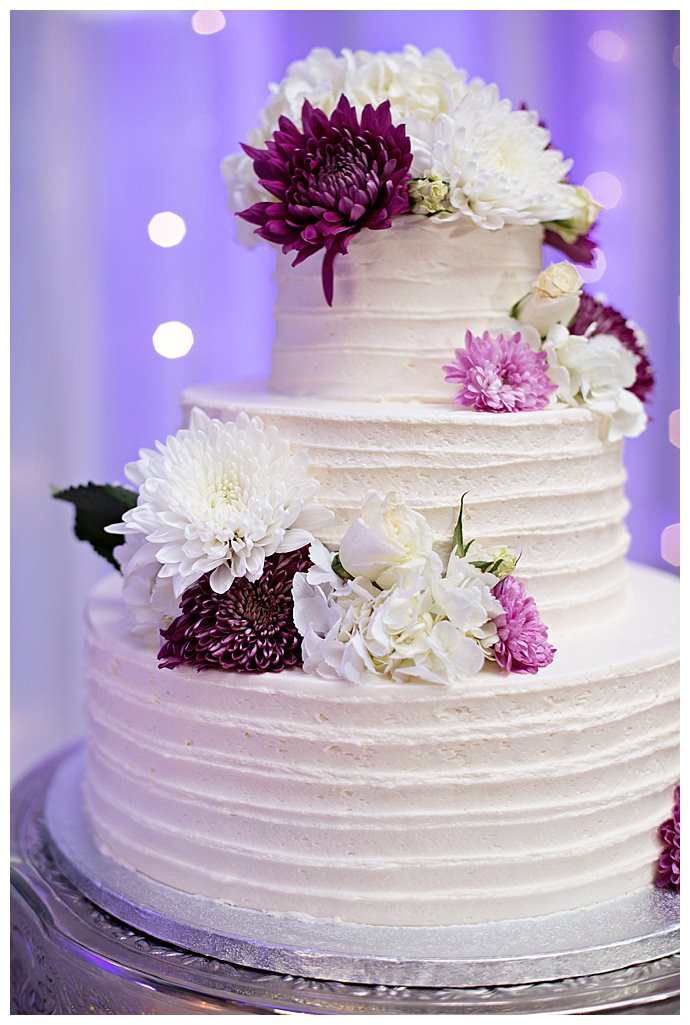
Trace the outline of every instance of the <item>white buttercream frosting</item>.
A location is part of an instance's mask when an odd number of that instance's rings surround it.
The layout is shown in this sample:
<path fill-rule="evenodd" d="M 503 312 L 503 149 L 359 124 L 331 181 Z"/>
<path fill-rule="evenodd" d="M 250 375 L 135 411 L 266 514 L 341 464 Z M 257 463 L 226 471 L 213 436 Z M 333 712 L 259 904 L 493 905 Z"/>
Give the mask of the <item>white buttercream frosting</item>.
<path fill-rule="evenodd" d="M 442 367 L 464 343 L 466 329 L 481 334 L 494 319 L 506 316 L 517 301 L 527 293 L 541 269 L 542 227 L 514 226 L 494 232 L 463 221 L 437 223 L 431 218 L 413 216 L 396 218 L 391 229 L 363 232 L 352 240 L 348 254 L 335 259 L 335 294 L 332 308 L 325 303 L 321 281 L 321 255 L 314 256 L 293 269 L 291 256 L 277 252 L 275 321 L 276 328 L 270 389 L 284 395 L 317 395 L 339 399 L 452 401 L 455 387 L 444 380 Z"/>
<path fill-rule="evenodd" d="M 195 405 L 223 421 L 235 418 L 241 410 L 259 415 L 266 425 L 276 425 L 282 437 L 308 453 L 309 472 L 320 481 L 318 500 L 336 513 L 333 523 L 318 536 L 336 549 L 368 490 L 393 493 L 426 517 L 440 552 L 448 554 L 462 494 L 466 493 L 466 533 L 486 545 L 502 544 L 521 555 L 518 571 L 548 623 L 561 611 L 570 615 L 577 607 L 592 615 L 594 604 L 620 605 L 626 588 L 625 557 L 629 538 L 623 522 L 628 506 L 622 489 L 625 479 L 620 444 L 602 439 L 600 419 L 589 410 L 568 407 L 510 414 L 477 413 L 448 405 L 330 401 L 323 399 L 277 397 L 255 386 L 189 388 L 182 397 L 185 417 Z"/>
<path fill-rule="evenodd" d="M 273 676 L 157 669 L 154 650 L 129 632 L 114 576 L 101 584 L 90 601 L 88 620 L 88 752 L 84 794 L 97 838 L 105 851 L 136 870 L 179 889 L 251 908 L 377 924 L 444 924 L 541 915 L 606 900 L 652 881 L 658 851 L 657 826 L 670 812 L 677 773 L 677 581 L 658 571 L 633 567 L 631 604 L 624 616 L 588 629 L 557 632 L 558 659 L 534 678 L 490 671 L 449 687 L 382 684 L 357 686 L 293 671 Z"/>

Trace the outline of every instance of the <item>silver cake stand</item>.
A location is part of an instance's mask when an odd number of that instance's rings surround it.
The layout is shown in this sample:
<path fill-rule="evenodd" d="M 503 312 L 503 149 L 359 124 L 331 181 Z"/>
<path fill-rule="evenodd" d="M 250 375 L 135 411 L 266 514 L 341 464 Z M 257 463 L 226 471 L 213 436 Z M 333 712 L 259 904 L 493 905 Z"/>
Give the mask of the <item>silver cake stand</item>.
<path fill-rule="evenodd" d="M 255 915 L 196 900 L 143 881 L 135 873 L 122 873 L 90 845 L 78 794 L 79 754 L 69 750 L 37 768 L 14 789 L 12 816 L 12 1012 L 22 1014 L 280 1013 L 287 1011 L 336 1014 L 449 1013 L 509 1014 L 526 1013 L 678 1013 L 677 899 L 672 894 L 643 891 L 631 902 L 609 902 L 605 914 L 571 921 L 568 935 L 564 916 L 553 916 L 538 946 L 523 924 L 512 928 L 512 943 L 487 955 L 488 927 L 477 927 L 477 956 L 472 959 L 468 936 L 458 932 L 440 957 L 440 930 L 385 930 L 375 939 L 364 930 L 304 930 L 304 923 Z M 549 980 L 493 985 L 492 980 L 531 978 Z M 502 926 L 501 943 L 508 943 L 512 927 Z M 363 977 L 390 981 L 363 982 Z"/>

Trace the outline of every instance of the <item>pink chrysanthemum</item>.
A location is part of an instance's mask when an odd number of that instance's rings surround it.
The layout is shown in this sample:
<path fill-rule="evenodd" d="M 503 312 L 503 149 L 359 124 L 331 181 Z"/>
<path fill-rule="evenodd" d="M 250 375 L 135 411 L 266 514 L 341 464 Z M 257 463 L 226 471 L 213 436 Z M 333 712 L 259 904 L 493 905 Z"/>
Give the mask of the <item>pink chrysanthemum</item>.
<path fill-rule="evenodd" d="M 556 650 L 548 641 L 548 631 L 541 619 L 533 598 L 527 594 L 524 585 L 511 575 L 502 578 L 491 590 L 503 608 L 503 613 L 494 619 L 499 639 L 494 648 L 494 654 L 499 665 L 508 672 L 533 674 L 552 662 Z"/>
<path fill-rule="evenodd" d="M 676 786 L 674 794 L 674 802 L 672 816 L 659 827 L 659 838 L 664 847 L 658 861 L 656 883 L 659 888 L 668 888 L 680 891 L 680 787 Z"/>
<path fill-rule="evenodd" d="M 307 547 L 295 551 L 266 557 L 263 575 L 252 583 L 245 577 L 236 579 L 228 591 L 220 595 L 212 589 L 208 573 L 184 591 L 181 600 L 181 613 L 161 635 L 165 642 L 158 653 L 161 668 L 174 668 L 182 663 L 199 669 L 213 669 L 238 672 L 276 672 L 302 663 L 301 649 L 302 639 L 293 621 L 292 585 L 295 574 L 308 569 L 311 564 Z"/>
<path fill-rule="evenodd" d="M 480 338 L 467 330 L 464 349 L 456 349 L 455 362 L 443 367 L 446 380 L 461 386 L 455 398 L 456 404 L 484 412 L 507 412 L 542 409 L 548 404 L 550 395 L 557 389 L 547 374 L 547 358 L 545 352 L 534 352 L 518 333 L 506 339 L 502 334 L 493 339 L 487 331 Z"/>
<path fill-rule="evenodd" d="M 640 343 L 633 329 L 619 311 L 602 303 L 586 292 L 583 292 L 575 318 L 570 327 L 570 332 L 575 335 L 586 335 L 591 333 L 612 335 L 618 339 L 623 346 L 637 356 L 636 379 L 630 390 L 643 402 L 649 401 L 655 380 L 650 361 L 644 348 Z"/>
<path fill-rule="evenodd" d="M 412 156 L 410 141 L 403 125 L 393 126 L 389 100 L 375 108 L 369 103 L 363 109 L 360 123 L 355 109 L 343 95 L 330 117 L 305 100 L 302 109 L 302 130 L 285 116 L 279 118 L 279 128 L 263 150 L 244 145 L 243 149 L 252 158 L 257 176 L 262 186 L 275 197 L 275 201 L 257 203 L 237 215 L 258 227 L 256 232 L 260 237 L 280 245 L 284 253 L 296 251 L 293 267 L 323 249 L 322 282 L 326 300 L 331 306 L 333 295 L 333 265 L 336 255 L 346 253 L 351 239 L 364 228 L 383 229 L 391 226 L 391 218 L 410 211 L 407 183 Z"/>

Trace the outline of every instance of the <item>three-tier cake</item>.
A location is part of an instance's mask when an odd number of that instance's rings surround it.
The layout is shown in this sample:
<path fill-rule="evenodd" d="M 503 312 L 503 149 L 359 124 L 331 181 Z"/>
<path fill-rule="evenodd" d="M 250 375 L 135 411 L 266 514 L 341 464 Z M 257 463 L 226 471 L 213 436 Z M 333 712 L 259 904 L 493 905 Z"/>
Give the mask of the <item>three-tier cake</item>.
<path fill-rule="evenodd" d="M 275 87 L 250 146 L 224 165 L 233 210 L 278 250 L 272 375 L 265 384 L 192 387 L 183 394 L 184 427 L 127 468 L 134 489 L 105 489 L 121 516 L 103 536 L 103 549 L 122 569 L 95 590 L 88 608 L 88 716 L 84 801 L 99 847 L 119 863 L 178 890 L 261 911 L 374 925 L 440 925 L 518 919 L 585 907 L 656 882 L 660 823 L 670 815 L 678 773 L 677 581 L 662 572 L 628 564 L 622 438 L 641 432 L 653 379 L 643 332 L 616 310 L 586 293 L 572 261 L 542 267 L 544 241 L 576 262 L 592 259 L 596 203 L 567 177 L 570 168 L 532 112 L 512 109 L 493 86 L 468 80 L 440 50 L 424 55 L 409 46 L 400 55 L 314 51 Z"/>

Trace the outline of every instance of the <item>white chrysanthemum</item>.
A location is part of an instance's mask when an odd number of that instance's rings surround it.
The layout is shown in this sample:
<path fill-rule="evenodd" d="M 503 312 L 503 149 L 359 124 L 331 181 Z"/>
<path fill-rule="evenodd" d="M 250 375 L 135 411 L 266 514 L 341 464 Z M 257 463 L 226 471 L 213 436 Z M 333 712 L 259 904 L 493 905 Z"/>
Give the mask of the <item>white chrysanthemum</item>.
<path fill-rule="evenodd" d="M 635 382 L 638 357 L 623 346 L 615 336 L 603 334 L 586 336 L 571 335 L 565 327 L 558 325 L 549 331 L 543 347 L 549 363 L 549 375 L 558 387 L 557 398 L 571 405 L 584 405 L 608 419 L 608 440 L 615 441 L 625 436 L 637 436 L 643 431 L 647 420 L 643 404 L 630 389 Z"/>
<path fill-rule="evenodd" d="M 225 593 L 239 576 L 254 581 L 262 575 L 266 557 L 275 553 L 293 551 L 313 542 L 312 532 L 326 525 L 333 515 L 323 507 L 312 503 L 319 484 L 307 474 L 306 452 L 293 453 L 274 427 L 264 429 L 260 420 L 241 414 L 234 423 L 223 423 L 194 408 L 188 428 L 182 429 L 152 450 L 141 450 L 139 460 L 126 466 L 127 478 L 140 489 L 137 506 L 124 514 L 122 523 L 108 528 L 110 532 L 125 534 L 126 544 L 120 551 L 127 601 L 139 610 L 136 618 L 144 624 L 156 616 L 148 616 L 145 605 L 162 614 L 175 615 L 177 602 L 184 591 L 204 574 L 211 573 L 210 584 L 217 593 Z"/>
<path fill-rule="evenodd" d="M 284 115 L 300 126 L 304 99 L 328 115 L 332 114 L 343 92 L 359 112 L 368 104 L 377 106 L 387 100 L 391 105 L 391 112 L 394 123 L 402 123 L 410 116 L 431 119 L 454 110 L 467 89 L 465 71 L 456 68 L 448 55 L 439 49 L 423 54 L 414 46 L 408 45 L 399 53 L 342 50 L 339 57 L 327 48 L 314 48 L 305 59 L 291 63 L 282 82 L 270 86 L 271 96 L 261 115 L 260 126 L 251 134 L 250 143 L 261 147 L 277 127 L 280 116 Z"/>
<path fill-rule="evenodd" d="M 497 87 L 473 81 L 452 114 L 443 114 L 432 120 L 410 117 L 406 123 L 407 133 L 411 140 L 413 155 L 411 174 L 415 178 L 433 174 L 449 183 L 448 212 L 438 214 L 435 219 L 441 220 L 467 216 L 483 228 L 496 229 L 512 224 L 531 225 L 546 221 L 567 218 L 573 214 L 575 193 L 563 180 L 571 165 L 558 150 L 548 147 L 550 134 L 540 126 L 535 112 L 512 109 L 509 101 L 500 99 Z"/>

